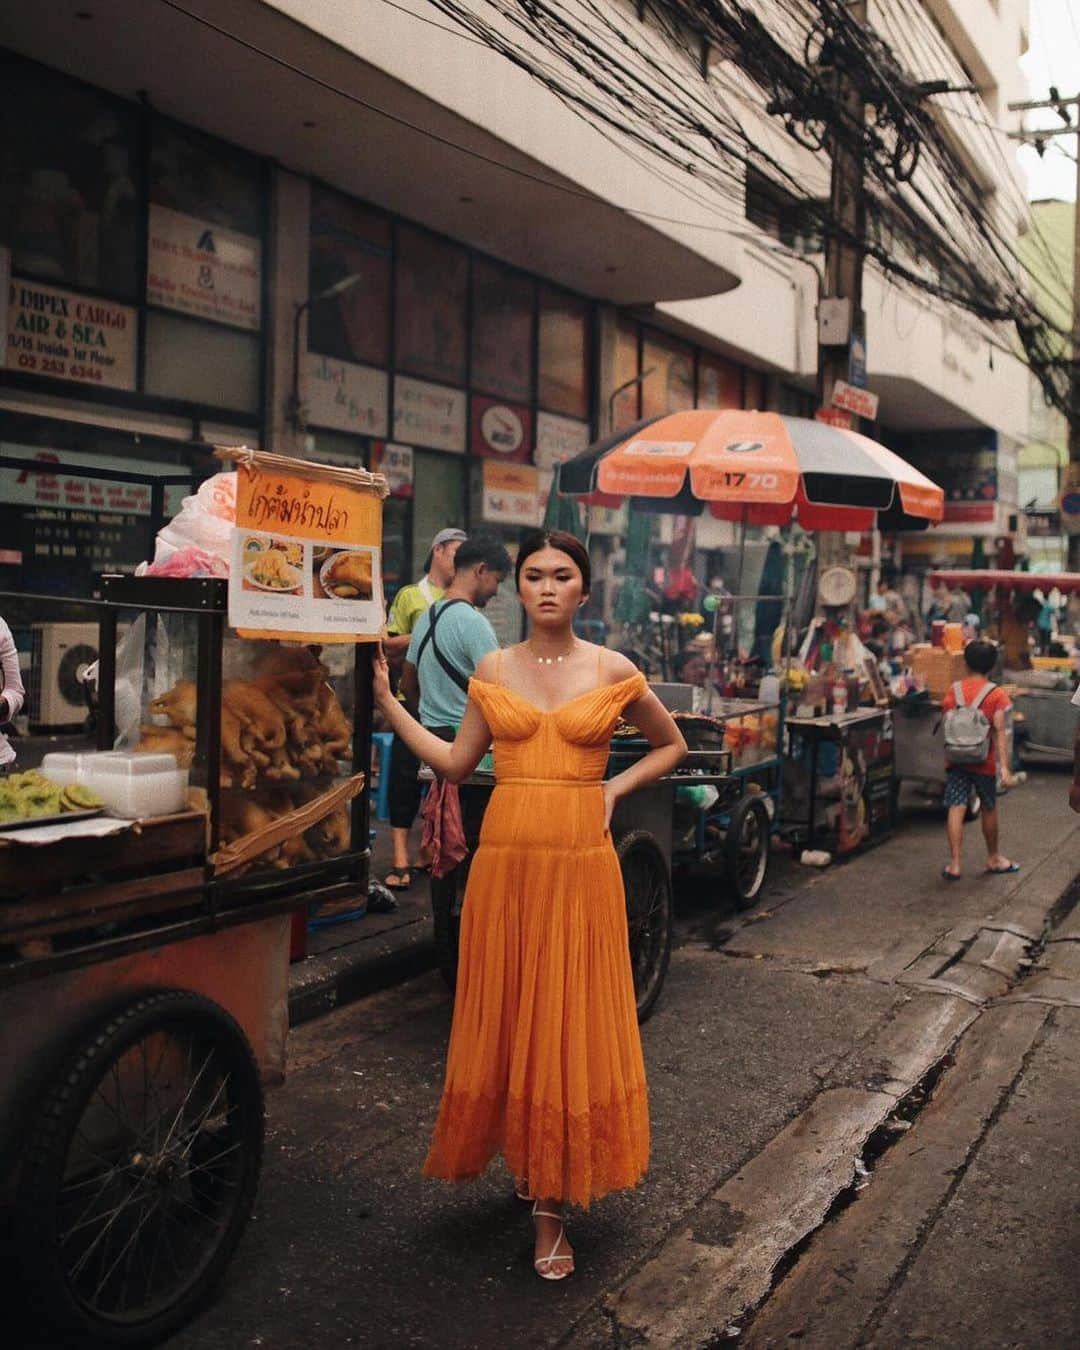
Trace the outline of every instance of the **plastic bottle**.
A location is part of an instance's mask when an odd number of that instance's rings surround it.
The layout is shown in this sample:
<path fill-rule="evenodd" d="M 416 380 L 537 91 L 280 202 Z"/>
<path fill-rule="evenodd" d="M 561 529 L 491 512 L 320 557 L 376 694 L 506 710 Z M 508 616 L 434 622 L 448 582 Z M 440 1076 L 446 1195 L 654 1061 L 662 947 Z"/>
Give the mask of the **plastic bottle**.
<path fill-rule="evenodd" d="M 848 692 L 846 683 L 842 680 L 838 680 L 833 684 L 831 692 L 832 709 L 835 716 L 840 717 L 846 715 L 848 700 Z"/>
<path fill-rule="evenodd" d="M 770 706 L 775 706 L 780 702 L 781 688 L 779 677 L 773 674 L 767 674 L 760 680 L 759 691 L 759 701 Z"/>

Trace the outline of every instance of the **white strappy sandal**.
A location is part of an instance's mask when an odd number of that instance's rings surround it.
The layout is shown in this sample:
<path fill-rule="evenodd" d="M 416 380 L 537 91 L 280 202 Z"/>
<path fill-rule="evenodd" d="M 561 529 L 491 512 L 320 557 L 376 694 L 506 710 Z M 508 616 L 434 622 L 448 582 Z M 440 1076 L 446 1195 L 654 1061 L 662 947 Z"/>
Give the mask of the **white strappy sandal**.
<path fill-rule="evenodd" d="M 539 1200 L 533 1202 L 532 1217 L 550 1217 L 559 1221 L 559 1231 L 549 1256 L 536 1258 L 533 1266 L 540 1278 L 550 1281 L 561 1281 L 573 1273 L 573 1269 L 564 1269 L 558 1273 L 550 1269 L 553 1262 L 571 1262 L 575 1259 L 572 1253 L 558 1254 L 558 1247 L 565 1234 L 565 1224 L 562 1214 L 538 1208 Z M 540 1268 L 543 1266 L 549 1267 L 546 1271 Z"/>

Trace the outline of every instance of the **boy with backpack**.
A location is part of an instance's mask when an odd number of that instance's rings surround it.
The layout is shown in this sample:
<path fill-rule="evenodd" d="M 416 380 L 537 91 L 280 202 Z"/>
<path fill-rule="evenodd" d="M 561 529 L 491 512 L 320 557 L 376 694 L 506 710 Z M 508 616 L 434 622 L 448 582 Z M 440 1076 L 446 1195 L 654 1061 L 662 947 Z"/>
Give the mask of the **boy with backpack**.
<path fill-rule="evenodd" d="M 947 774 L 944 801 L 947 811 L 947 835 L 951 860 L 941 873 L 946 881 L 957 881 L 961 875 L 961 854 L 965 816 L 973 790 L 981 802 L 981 824 L 988 854 L 986 872 L 993 874 L 1016 873 L 1020 866 L 999 852 L 999 826 L 997 806 L 998 768 L 1001 764 L 1001 786 L 1010 788 L 1015 782 L 1009 770 L 1005 716 L 1011 705 L 1007 695 L 987 678 L 998 660 L 996 645 L 980 638 L 967 643 L 963 653 L 969 676 L 953 685 L 942 701 Z"/>

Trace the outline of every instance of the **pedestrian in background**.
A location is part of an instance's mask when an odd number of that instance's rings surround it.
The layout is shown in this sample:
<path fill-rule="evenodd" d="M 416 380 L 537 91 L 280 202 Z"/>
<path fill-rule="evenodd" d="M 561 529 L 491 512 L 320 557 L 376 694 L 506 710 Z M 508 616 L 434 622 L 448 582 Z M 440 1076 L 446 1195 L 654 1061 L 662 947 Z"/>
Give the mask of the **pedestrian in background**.
<path fill-rule="evenodd" d="M 383 645 L 392 669 L 396 668 L 399 678 L 414 627 L 431 604 L 441 599 L 454 578 L 454 561 L 459 546 L 467 537 L 463 529 L 445 528 L 434 537 L 425 566 L 425 575 L 416 583 L 400 588 L 391 604 L 386 625 L 387 635 Z M 420 803 L 419 761 L 404 742 L 396 737 L 390 761 L 389 813 L 393 852 L 393 865 L 384 882 L 390 890 L 403 891 L 411 888 L 413 871 L 426 865 L 422 855 L 416 867 L 409 861 L 409 835 Z M 416 706 L 409 709 L 416 716 Z"/>
<path fill-rule="evenodd" d="M 1017 873 L 1020 867 L 999 851 L 998 783 L 1007 788 L 1016 783 L 1010 771 L 1005 718 L 1011 706 L 1008 696 L 988 679 L 997 662 L 997 647 L 990 641 L 979 639 L 969 642 L 964 649 L 964 659 L 969 675 L 948 690 L 942 702 L 947 768 L 944 802 L 947 809 L 947 837 L 951 859 L 941 873 L 946 881 L 956 881 L 961 877 L 964 821 L 973 792 L 981 803 L 981 824 L 987 851 L 986 872 L 996 874 Z M 949 715 L 960 708 L 966 710 L 965 727 L 979 720 L 969 714 L 981 714 L 987 724 L 985 735 L 985 755 L 976 760 L 971 758 L 966 747 L 962 756 L 956 720 Z"/>
<path fill-rule="evenodd" d="M 20 713 L 25 697 L 25 692 L 20 673 L 18 654 L 10 629 L 5 621 L 0 617 L 0 726 L 13 720 Z M 16 757 L 15 751 L 6 736 L 0 730 L 0 774 L 6 773 Z"/>

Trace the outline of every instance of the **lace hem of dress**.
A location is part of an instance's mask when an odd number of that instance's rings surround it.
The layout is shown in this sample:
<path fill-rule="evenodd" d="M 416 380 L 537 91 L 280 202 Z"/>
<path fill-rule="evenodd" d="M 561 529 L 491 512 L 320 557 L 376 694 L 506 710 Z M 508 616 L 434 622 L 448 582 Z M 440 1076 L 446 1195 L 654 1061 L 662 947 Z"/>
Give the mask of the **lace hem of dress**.
<path fill-rule="evenodd" d="M 445 1093 L 431 1149 L 423 1169 L 425 1175 L 454 1182 L 479 1177 L 495 1154 L 501 1153 L 514 1178 L 527 1178 L 531 1194 L 583 1207 L 611 1191 L 631 1188 L 640 1182 L 648 1166 L 649 1132 L 647 1087 L 643 1084 L 618 1101 L 593 1107 L 578 1116 L 560 1108 L 509 1097 L 503 1101 L 462 1093 Z"/>

